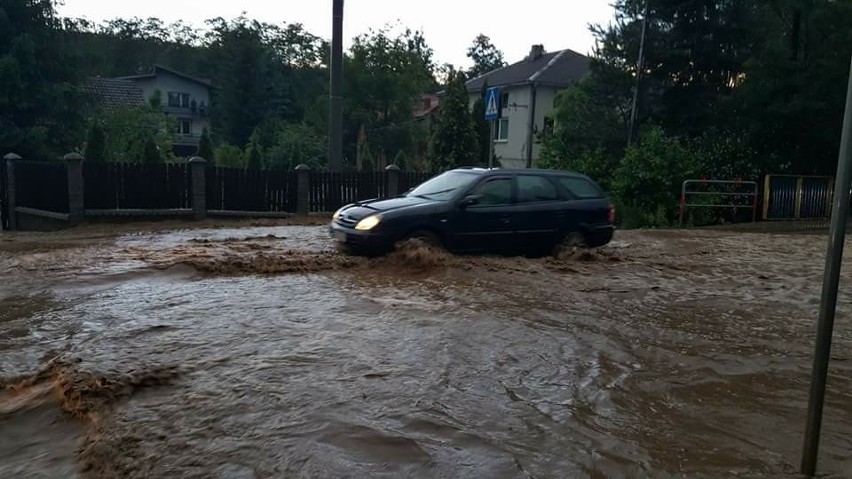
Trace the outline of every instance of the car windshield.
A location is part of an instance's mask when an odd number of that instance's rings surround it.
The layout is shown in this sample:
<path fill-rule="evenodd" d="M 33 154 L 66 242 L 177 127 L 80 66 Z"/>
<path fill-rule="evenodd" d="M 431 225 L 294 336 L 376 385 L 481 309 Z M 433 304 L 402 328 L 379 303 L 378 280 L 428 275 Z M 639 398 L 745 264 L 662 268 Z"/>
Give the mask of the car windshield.
<path fill-rule="evenodd" d="M 455 171 L 450 171 L 439 175 L 421 184 L 406 194 L 406 196 L 424 198 L 434 200 L 446 200 L 450 198 L 459 190 L 468 186 L 474 182 L 477 177 L 477 175 L 471 173 Z"/>

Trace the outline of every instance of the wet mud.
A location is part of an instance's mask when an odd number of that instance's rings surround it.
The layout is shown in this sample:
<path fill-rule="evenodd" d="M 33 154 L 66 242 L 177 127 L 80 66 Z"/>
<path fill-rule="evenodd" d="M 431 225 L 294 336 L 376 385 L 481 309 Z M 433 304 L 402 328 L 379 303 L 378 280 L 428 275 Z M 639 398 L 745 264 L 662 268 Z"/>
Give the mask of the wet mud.
<path fill-rule="evenodd" d="M 613 243 L 598 250 L 567 249 L 543 258 L 456 256 L 410 241 L 386 257 L 367 259 L 338 253 L 321 227 L 282 224 L 226 225 L 116 233 L 86 230 L 0 241 L 0 327 L 0 458 L 0 477 L 394 477 L 795 478 L 800 453 L 825 244 L 824 236 L 720 231 L 620 232 Z M 825 477 L 852 477 L 852 324 L 852 294 L 841 290 L 820 461 Z"/>

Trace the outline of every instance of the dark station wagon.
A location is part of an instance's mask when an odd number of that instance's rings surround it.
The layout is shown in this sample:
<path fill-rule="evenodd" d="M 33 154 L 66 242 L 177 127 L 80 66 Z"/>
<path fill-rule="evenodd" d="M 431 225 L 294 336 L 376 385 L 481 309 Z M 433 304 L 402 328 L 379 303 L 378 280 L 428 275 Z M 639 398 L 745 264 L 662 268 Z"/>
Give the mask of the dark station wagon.
<path fill-rule="evenodd" d="M 485 252 L 549 254 L 560 244 L 588 247 L 598 247 L 609 243 L 613 237 L 615 212 L 614 207 L 600 187 L 588 177 L 573 172 L 528 169 L 518 170 L 459 168 L 442 173 L 397 197 L 362 201 L 344 206 L 335 213 L 329 227 L 331 236 L 350 250 L 367 254 L 381 254 L 392 250 L 399 241 L 416 238 L 454 252 Z"/>

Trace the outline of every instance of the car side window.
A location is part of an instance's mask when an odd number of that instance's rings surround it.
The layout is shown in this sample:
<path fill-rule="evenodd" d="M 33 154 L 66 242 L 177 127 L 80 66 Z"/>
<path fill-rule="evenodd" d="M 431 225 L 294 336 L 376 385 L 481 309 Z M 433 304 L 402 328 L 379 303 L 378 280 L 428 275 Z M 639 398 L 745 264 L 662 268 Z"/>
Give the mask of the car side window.
<path fill-rule="evenodd" d="M 572 194 L 574 198 L 581 199 L 601 198 L 603 196 L 601 191 L 593 184 L 586 179 L 574 177 L 561 177 L 557 180 L 565 189 Z"/>
<path fill-rule="evenodd" d="M 518 203 L 525 203 L 549 201 L 554 201 L 559 199 L 559 195 L 556 186 L 547 178 L 543 176 L 525 175 L 520 175 L 517 177 L 518 187 Z"/>
<path fill-rule="evenodd" d="M 510 178 L 497 178 L 488 180 L 474 188 L 470 195 L 479 196 L 478 206 L 489 206 L 506 205 L 512 203 L 512 184 Z"/>

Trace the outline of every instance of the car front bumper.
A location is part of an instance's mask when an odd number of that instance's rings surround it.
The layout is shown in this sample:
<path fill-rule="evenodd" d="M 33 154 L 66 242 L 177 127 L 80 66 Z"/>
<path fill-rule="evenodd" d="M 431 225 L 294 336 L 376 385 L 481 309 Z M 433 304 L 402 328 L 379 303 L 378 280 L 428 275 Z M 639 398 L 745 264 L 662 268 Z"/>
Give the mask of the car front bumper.
<path fill-rule="evenodd" d="M 360 231 L 333 222 L 328 226 L 329 235 L 337 244 L 358 252 L 371 253 L 380 253 L 388 251 L 393 248 L 393 241 L 392 236 L 383 231 L 375 232 L 370 232 Z"/>

